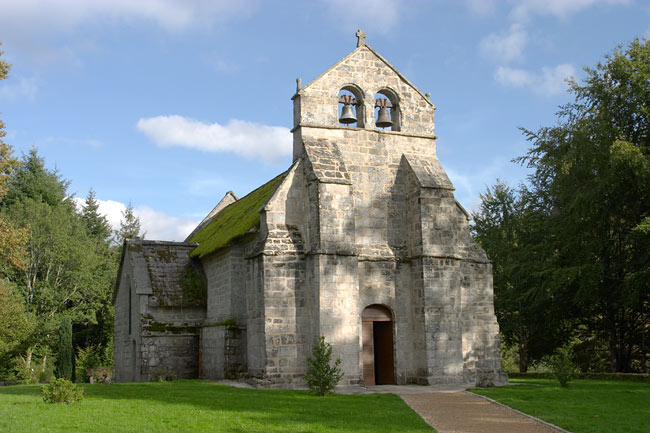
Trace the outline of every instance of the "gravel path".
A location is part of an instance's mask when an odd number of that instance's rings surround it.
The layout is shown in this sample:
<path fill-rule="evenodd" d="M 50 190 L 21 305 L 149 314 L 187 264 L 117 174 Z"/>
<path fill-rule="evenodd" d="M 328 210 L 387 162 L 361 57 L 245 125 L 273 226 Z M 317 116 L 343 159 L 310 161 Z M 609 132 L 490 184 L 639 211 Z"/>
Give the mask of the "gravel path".
<path fill-rule="evenodd" d="M 401 394 L 401 398 L 421 416 L 428 423 L 440 433 L 557 433 L 566 431 L 555 428 L 540 421 L 481 397 L 467 392 L 439 392 L 424 394 Z"/>

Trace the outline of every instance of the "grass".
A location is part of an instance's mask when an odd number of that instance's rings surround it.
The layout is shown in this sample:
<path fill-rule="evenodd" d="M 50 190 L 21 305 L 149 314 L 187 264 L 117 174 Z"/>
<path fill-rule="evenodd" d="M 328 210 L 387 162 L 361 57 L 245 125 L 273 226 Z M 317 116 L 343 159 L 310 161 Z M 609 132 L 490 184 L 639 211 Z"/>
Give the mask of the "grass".
<path fill-rule="evenodd" d="M 43 403 L 40 385 L 27 385 L 0 387 L 0 432 L 226 432 L 230 433 L 249 432 L 394 432 L 413 433 L 434 431 L 398 397 L 391 395 L 334 395 L 323 398 L 314 396 L 304 391 L 238 389 L 212 382 L 190 381 L 81 385 L 85 392 L 84 402 L 69 405 Z"/>
<path fill-rule="evenodd" d="M 646 382 L 593 380 L 572 380 L 567 388 L 562 388 L 556 381 L 548 379 L 510 379 L 511 382 L 519 385 L 489 389 L 472 389 L 474 393 L 486 396 L 508 406 L 556 425 L 574 433 L 631 433 L 636 432 L 643 433 L 650 432 L 650 383 Z"/>

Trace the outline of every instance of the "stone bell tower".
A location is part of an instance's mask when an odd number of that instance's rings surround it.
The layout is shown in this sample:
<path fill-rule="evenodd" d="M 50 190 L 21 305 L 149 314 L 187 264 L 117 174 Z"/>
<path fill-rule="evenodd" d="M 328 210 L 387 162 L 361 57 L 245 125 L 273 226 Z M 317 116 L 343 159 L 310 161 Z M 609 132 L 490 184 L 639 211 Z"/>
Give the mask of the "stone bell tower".
<path fill-rule="evenodd" d="M 311 320 L 303 329 L 306 352 L 316 336 L 324 335 L 342 360 L 346 383 L 503 383 L 506 379 L 500 364 L 498 325 L 494 314 L 491 263 L 469 234 L 469 215 L 453 197 L 454 188 L 436 156 L 433 103 L 397 70 L 365 42 L 365 33 L 358 31 L 356 49 L 303 88 L 300 81 L 294 97 L 293 160 L 301 166 L 300 187 L 309 203 L 304 209 L 304 221 L 299 225 L 305 249 L 305 284 Z"/>

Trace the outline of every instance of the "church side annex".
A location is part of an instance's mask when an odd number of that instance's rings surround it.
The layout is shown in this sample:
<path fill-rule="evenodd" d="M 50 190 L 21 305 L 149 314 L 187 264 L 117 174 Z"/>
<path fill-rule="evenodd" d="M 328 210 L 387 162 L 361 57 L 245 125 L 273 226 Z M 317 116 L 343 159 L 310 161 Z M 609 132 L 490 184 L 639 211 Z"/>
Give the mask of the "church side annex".
<path fill-rule="evenodd" d="M 469 215 L 455 199 L 453 186 L 437 158 L 434 130 L 434 104 L 364 41 L 365 35 L 359 30 L 357 48 L 305 87 L 298 83 L 294 97 L 293 163 L 285 172 L 238 200 L 230 191 L 183 243 L 129 239 L 124 244 L 114 297 L 115 313 L 114 348 L 115 380 L 141 381 L 172 371 L 178 378 L 241 379 L 266 387 L 301 387 L 314 341 L 322 335 L 333 345 L 334 356 L 342 358 L 343 385 L 406 384 L 439 384 L 500 385 L 508 381 L 500 364 L 499 329 L 494 312 L 491 263 L 469 234 Z"/>

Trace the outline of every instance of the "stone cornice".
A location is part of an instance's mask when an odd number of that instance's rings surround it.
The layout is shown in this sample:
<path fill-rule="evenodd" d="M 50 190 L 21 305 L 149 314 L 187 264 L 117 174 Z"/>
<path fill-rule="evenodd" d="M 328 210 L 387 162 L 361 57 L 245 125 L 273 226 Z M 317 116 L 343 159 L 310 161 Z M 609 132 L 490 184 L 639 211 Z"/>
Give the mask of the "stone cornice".
<path fill-rule="evenodd" d="M 368 132 L 372 132 L 380 134 L 393 135 L 434 140 L 438 138 L 437 136 L 433 135 L 416 134 L 398 131 L 388 131 L 372 129 L 361 128 L 351 127 L 346 126 L 346 127 L 326 125 L 313 124 L 305 123 L 301 123 L 290 130 L 291 134 L 301 128 L 306 128 L 327 129 L 336 130 Z"/>

